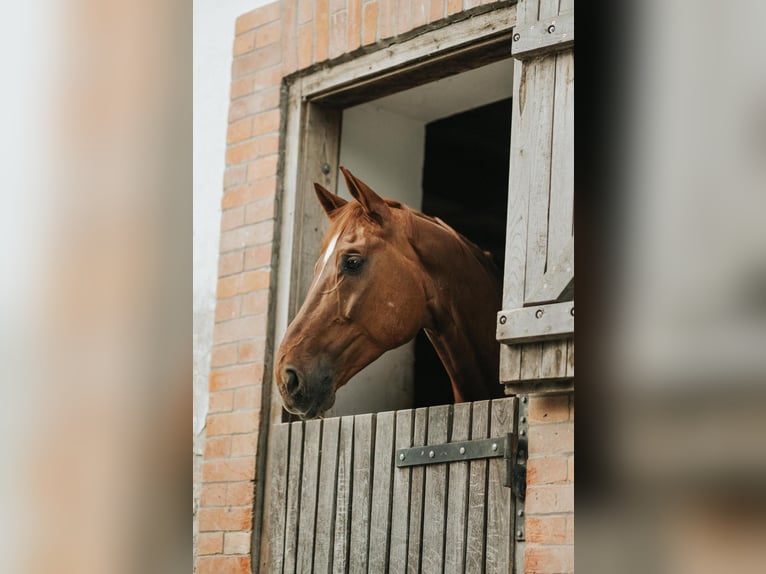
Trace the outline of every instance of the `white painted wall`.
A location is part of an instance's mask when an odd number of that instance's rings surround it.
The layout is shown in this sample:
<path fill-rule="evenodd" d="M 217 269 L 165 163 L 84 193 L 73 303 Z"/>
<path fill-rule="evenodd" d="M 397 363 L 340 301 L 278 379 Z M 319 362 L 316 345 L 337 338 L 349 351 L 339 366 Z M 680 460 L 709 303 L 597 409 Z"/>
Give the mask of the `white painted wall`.
<path fill-rule="evenodd" d="M 214 315 L 220 228 L 220 205 L 223 178 L 235 21 L 238 16 L 267 3 L 272 0 L 193 0 L 193 123 L 193 362 L 193 384 L 194 392 L 193 435 L 197 436 L 204 427 L 208 400 L 208 382 Z"/>

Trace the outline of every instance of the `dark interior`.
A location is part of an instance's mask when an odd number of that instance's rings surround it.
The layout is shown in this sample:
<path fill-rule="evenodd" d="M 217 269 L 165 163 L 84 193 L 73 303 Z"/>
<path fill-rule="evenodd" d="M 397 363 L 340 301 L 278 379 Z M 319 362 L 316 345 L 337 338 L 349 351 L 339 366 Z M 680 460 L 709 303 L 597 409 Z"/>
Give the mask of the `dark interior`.
<path fill-rule="evenodd" d="M 423 212 L 440 218 L 486 251 L 491 252 L 499 269 L 503 269 L 504 257 L 510 144 L 511 99 L 506 99 L 426 124 L 425 153 L 423 177 Z M 454 403 L 454 399 L 448 377 L 439 359 L 422 330 L 415 339 L 415 407 Z"/>

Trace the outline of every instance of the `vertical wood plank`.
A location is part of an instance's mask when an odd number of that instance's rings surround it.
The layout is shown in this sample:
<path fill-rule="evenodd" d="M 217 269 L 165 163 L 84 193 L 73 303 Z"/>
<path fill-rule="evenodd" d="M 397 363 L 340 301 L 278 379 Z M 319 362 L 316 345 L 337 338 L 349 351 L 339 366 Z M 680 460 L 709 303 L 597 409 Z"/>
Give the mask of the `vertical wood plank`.
<path fill-rule="evenodd" d="M 442 573 L 444 560 L 445 526 L 447 484 L 447 463 L 424 466 L 425 478 L 424 509 L 423 516 L 423 532 L 421 570 L 423 574 Z M 446 405 L 431 407 L 428 412 L 427 439 L 427 445 L 442 445 L 448 441 L 451 415 L 451 405 Z"/>
<path fill-rule="evenodd" d="M 295 422 L 290 424 L 290 444 L 289 467 L 287 481 L 287 505 L 285 526 L 284 559 L 284 574 L 290 574 L 297 572 L 296 559 L 298 528 L 298 520 L 300 509 L 302 460 L 303 456 L 303 422 Z"/>
<path fill-rule="evenodd" d="M 352 497 L 349 560 L 349 573 L 354 574 L 362 574 L 367 572 L 368 558 L 368 548 L 370 524 L 370 511 L 372 476 L 372 451 L 374 447 L 374 426 L 375 418 L 373 414 L 356 415 L 354 423 Z"/>
<path fill-rule="evenodd" d="M 319 488 L 317 498 L 316 525 L 314 549 L 314 571 L 318 574 L 328 574 L 331 570 L 335 512 L 335 505 L 340 421 L 339 417 L 323 420 L 319 476 Z"/>
<path fill-rule="evenodd" d="M 456 462 L 449 465 L 447 508 L 446 525 L 445 574 L 462 574 L 465 569 L 465 543 L 468 503 L 468 462 Z M 450 442 L 467 441 L 470 437 L 471 411 L 471 403 L 460 403 L 453 406 L 452 428 Z"/>
<path fill-rule="evenodd" d="M 485 542 L 486 493 L 487 483 L 487 460 L 478 459 L 470 462 L 469 473 L 468 516 L 466 535 L 466 546 L 465 573 L 482 573 L 484 568 Z M 477 401 L 473 405 L 471 439 L 477 439 L 488 438 L 489 422 L 489 401 Z"/>
<path fill-rule="evenodd" d="M 546 379 L 564 378 L 566 373 L 567 344 L 566 340 L 557 340 L 542 343 L 542 357 L 540 373 L 540 377 Z"/>
<path fill-rule="evenodd" d="M 301 494 L 297 554 L 297 572 L 313 572 L 313 561 L 316 519 L 318 479 L 322 424 L 322 420 L 310 420 L 305 423 L 304 430 L 303 463 L 301 485 Z"/>
<path fill-rule="evenodd" d="M 409 535 L 407 557 L 407 572 L 411 574 L 418 574 L 420 571 L 422 543 L 422 526 L 425 474 L 423 466 L 414 466 L 411 473 L 410 508 Z M 428 408 L 420 408 L 415 410 L 413 437 L 412 446 L 425 446 L 428 418 Z"/>
<path fill-rule="evenodd" d="M 510 570 L 512 562 L 512 535 L 513 531 L 511 490 L 503 484 L 505 475 L 505 461 L 499 457 L 488 461 L 489 471 L 487 493 L 486 570 L 487 574 L 507 574 Z M 493 400 L 491 406 L 490 437 L 502 437 L 513 431 L 514 419 L 514 398 Z"/>
<path fill-rule="evenodd" d="M 574 338 L 570 338 L 567 345 L 567 366 L 566 373 L 568 377 L 574 377 Z"/>
<path fill-rule="evenodd" d="M 394 455 L 395 412 L 391 411 L 377 414 L 375 428 L 372 498 L 371 508 L 369 551 L 369 574 L 384 574 L 388 560 L 390 543 L 392 494 L 393 490 L 393 478 L 392 474 Z"/>
<path fill-rule="evenodd" d="M 290 442 L 289 437 L 290 426 L 286 424 L 276 424 L 270 430 L 270 454 L 271 460 L 270 475 L 270 488 L 268 493 L 269 539 L 269 569 L 274 572 L 282 572 L 284 557 L 285 525 L 287 477 Z M 261 555 L 266 556 L 266 552 Z"/>
<path fill-rule="evenodd" d="M 411 481 L 412 468 L 408 467 L 403 468 L 394 468 L 393 479 L 391 521 L 390 564 L 389 572 L 405 572 L 407 567 L 407 545 L 409 537 L 409 520 Z M 412 434 L 414 419 L 414 410 L 401 410 L 396 412 L 395 421 L 396 426 L 395 437 L 395 449 L 412 447 Z"/>
<path fill-rule="evenodd" d="M 521 346 L 521 380 L 539 379 L 541 376 L 543 343 L 529 343 Z"/>
<path fill-rule="evenodd" d="M 354 416 L 341 417 L 341 424 L 338 451 L 338 465 L 334 539 L 332 572 L 342 574 L 346 573 L 348 567 L 351 506 L 353 472 L 353 438 Z"/>

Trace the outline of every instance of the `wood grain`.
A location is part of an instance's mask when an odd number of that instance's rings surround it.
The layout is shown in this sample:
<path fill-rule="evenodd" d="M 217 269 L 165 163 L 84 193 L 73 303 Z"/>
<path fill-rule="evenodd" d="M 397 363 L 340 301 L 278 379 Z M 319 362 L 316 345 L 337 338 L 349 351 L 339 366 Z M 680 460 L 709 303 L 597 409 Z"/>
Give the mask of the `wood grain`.
<path fill-rule="evenodd" d="M 376 418 L 374 459 L 370 527 L 369 554 L 369 574 L 383 574 L 386 570 L 390 545 L 392 496 L 393 490 L 393 470 L 395 427 L 395 412 L 391 411 L 378 414 Z"/>

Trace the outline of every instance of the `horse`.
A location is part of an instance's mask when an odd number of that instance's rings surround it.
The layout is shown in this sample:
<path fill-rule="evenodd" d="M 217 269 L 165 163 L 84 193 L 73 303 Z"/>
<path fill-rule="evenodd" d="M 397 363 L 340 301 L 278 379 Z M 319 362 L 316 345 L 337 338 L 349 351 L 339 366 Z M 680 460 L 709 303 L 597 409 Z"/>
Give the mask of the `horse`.
<path fill-rule="evenodd" d="M 334 404 L 336 391 L 358 372 L 386 352 L 412 340 L 423 328 L 449 375 L 455 403 L 503 397 L 499 376 L 499 345 L 495 338 L 496 315 L 501 307 L 501 276 L 489 255 L 441 220 L 422 214 L 393 199 L 384 199 L 344 167 L 340 168 L 353 199 L 349 202 L 314 182 L 316 195 L 330 222 L 304 303 L 284 334 L 275 363 L 275 379 L 287 411 L 304 419 L 319 417 Z"/>

